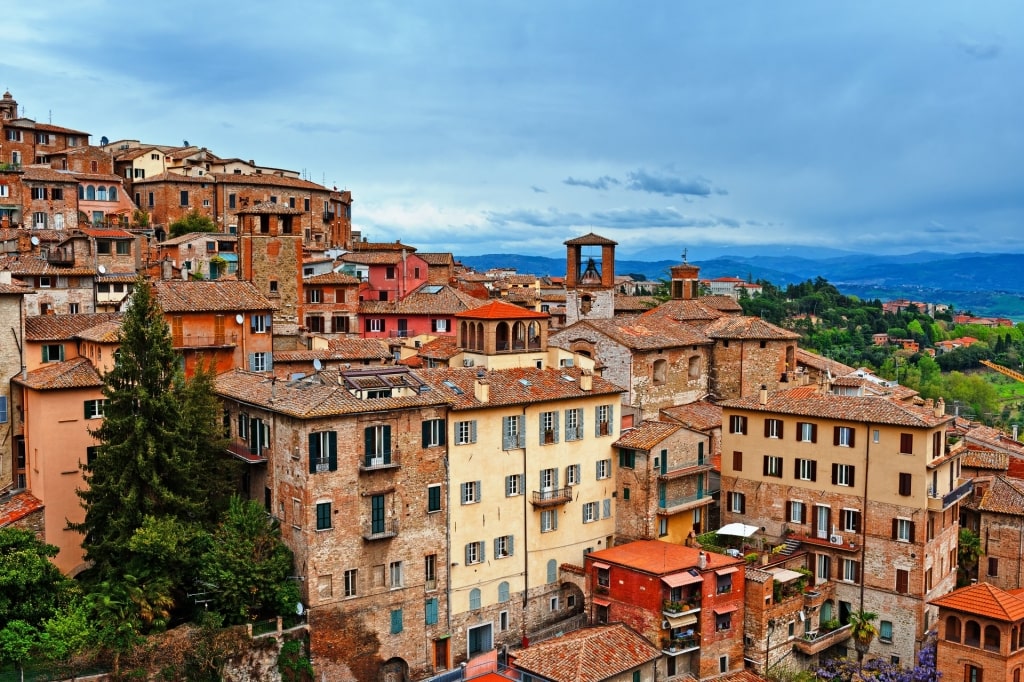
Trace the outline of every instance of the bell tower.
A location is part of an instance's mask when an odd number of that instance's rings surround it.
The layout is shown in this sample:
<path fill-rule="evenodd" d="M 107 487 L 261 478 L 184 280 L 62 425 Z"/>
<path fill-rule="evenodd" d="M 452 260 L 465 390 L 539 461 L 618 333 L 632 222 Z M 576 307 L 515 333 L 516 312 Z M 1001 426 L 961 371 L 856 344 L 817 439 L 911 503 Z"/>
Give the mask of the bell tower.
<path fill-rule="evenodd" d="M 565 284 L 566 290 L 566 324 L 572 324 L 582 319 L 611 319 L 614 315 L 615 273 L 614 250 L 617 243 L 593 233 L 566 242 L 567 260 Z"/>
<path fill-rule="evenodd" d="M 670 271 L 671 280 L 670 295 L 671 300 L 693 300 L 699 298 L 699 266 L 687 263 L 687 253 L 684 248 L 682 264 L 671 266 Z"/>

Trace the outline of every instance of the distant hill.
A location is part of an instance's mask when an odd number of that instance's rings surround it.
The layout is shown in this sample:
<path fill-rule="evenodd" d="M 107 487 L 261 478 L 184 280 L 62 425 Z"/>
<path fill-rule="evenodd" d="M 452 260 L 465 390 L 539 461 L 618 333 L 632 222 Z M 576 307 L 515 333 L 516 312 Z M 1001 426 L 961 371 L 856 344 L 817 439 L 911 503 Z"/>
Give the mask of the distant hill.
<path fill-rule="evenodd" d="M 844 293 L 866 299 L 887 299 L 903 297 L 931 302 L 952 304 L 957 310 L 969 310 L 977 315 L 1009 317 L 1015 320 L 1024 320 L 1024 254 L 945 254 L 930 252 L 896 255 L 878 255 L 798 247 L 765 247 L 759 254 L 755 247 L 735 248 L 731 254 L 691 262 L 701 267 L 701 277 L 712 278 L 730 276 L 753 280 L 767 280 L 780 287 L 821 277 L 829 281 Z M 490 254 L 458 257 L 461 262 L 479 271 L 501 267 L 514 267 L 518 272 L 541 275 L 565 276 L 565 259 L 515 254 Z M 667 279 L 670 267 L 681 262 L 681 255 L 677 259 L 652 261 L 636 260 L 616 260 L 616 271 L 620 274 L 641 274 L 652 280 Z"/>

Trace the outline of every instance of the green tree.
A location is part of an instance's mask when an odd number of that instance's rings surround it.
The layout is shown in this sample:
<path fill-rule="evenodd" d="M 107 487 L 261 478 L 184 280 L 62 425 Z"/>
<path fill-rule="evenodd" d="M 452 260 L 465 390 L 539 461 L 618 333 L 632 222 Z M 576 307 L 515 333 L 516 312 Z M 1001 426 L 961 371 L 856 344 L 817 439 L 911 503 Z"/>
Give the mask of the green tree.
<path fill-rule="evenodd" d="M 878 631 L 873 623 L 878 617 L 876 613 L 862 610 L 850 614 L 851 634 L 854 640 L 854 646 L 858 656 L 858 663 L 862 661 Z"/>
<path fill-rule="evenodd" d="M 4 527 L 0 532 L 0 630 L 13 621 L 22 621 L 33 627 L 38 627 L 46 619 L 54 615 L 73 590 L 74 586 L 49 559 L 58 553 L 58 547 L 40 542 L 32 531 Z"/>
<path fill-rule="evenodd" d="M 194 209 L 188 213 L 170 224 L 170 237 L 176 237 L 190 233 L 202 233 L 215 232 L 217 229 L 215 223 L 208 217 L 200 213 L 198 209 Z"/>
<path fill-rule="evenodd" d="M 0 631 L 0 663 L 13 663 L 21 672 L 21 678 L 24 679 L 23 665 L 31 659 L 31 653 L 38 643 L 38 632 L 33 626 L 22 620 L 11 620 Z"/>
<path fill-rule="evenodd" d="M 960 528 L 958 539 L 958 563 L 957 580 L 958 586 L 965 586 L 970 584 L 970 580 L 975 574 L 981 551 L 980 536 L 969 528 Z"/>
<path fill-rule="evenodd" d="M 229 624 L 242 623 L 262 613 L 285 613 L 294 609 L 299 597 L 297 585 L 288 578 L 292 574 L 293 552 L 282 542 L 278 522 L 270 518 L 256 501 L 245 501 L 235 495 L 231 500 L 220 527 L 215 531 L 208 551 L 203 557 L 201 575 L 204 582 L 210 585 L 215 594 L 214 606 Z"/>

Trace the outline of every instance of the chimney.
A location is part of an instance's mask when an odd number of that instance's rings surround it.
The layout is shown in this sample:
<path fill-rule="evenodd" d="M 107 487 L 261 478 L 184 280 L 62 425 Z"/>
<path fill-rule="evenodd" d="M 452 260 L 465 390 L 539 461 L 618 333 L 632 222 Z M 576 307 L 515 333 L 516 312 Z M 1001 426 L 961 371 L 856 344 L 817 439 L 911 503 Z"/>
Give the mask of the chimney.
<path fill-rule="evenodd" d="M 12 276 L 10 270 L 2 270 L 0 273 L 0 284 L 4 284 L 8 285 L 12 284 Z"/>
<path fill-rule="evenodd" d="M 1014 424 L 1012 428 L 1012 438 L 1015 442 L 1016 441 L 1018 440 L 1018 431 L 1019 425 L 1015 424 Z"/>
<path fill-rule="evenodd" d="M 942 417 L 945 413 L 945 406 L 944 399 L 940 397 L 935 403 L 934 412 L 934 417 Z"/>
<path fill-rule="evenodd" d="M 768 391 L 766 385 L 761 385 L 758 396 L 760 406 L 766 406 L 768 401 Z"/>
<path fill-rule="evenodd" d="M 161 261 L 161 279 L 166 281 L 171 279 L 173 274 L 173 264 L 171 260 L 166 258 Z"/>
<path fill-rule="evenodd" d="M 489 403 L 489 381 L 486 377 L 478 376 L 477 377 L 474 382 L 474 395 L 477 400 L 482 403 Z"/>
<path fill-rule="evenodd" d="M 705 553 L 701 550 L 698 555 L 698 568 L 702 570 L 707 568 L 707 558 Z"/>
<path fill-rule="evenodd" d="M 583 391 L 589 392 L 593 390 L 593 374 L 592 370 L 585 369 L 581 371 L 580 378 L 580 389 Z"/>
<path fill-rule="evenodd" d="M 932 410 L 934 406 L 934 402 L 932 398 L 927 398 L 924 402 L 924 407 L 929 410 Z"/>

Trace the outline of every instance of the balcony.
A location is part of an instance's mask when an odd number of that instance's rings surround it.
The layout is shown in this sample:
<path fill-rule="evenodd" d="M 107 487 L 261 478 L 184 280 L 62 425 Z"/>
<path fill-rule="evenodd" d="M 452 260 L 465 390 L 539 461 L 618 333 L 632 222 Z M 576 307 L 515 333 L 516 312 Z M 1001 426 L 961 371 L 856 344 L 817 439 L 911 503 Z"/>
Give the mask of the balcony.
<path fill-rule="evenodd" d="M 533 491 L 531 502 L 534 506 L 540 508 L 557 506 L 568 503 L 572 500 L 572 487 L 567 487 L 538 491 Z"/>
<path fill-rule="evenodd" d="M 668 480 L 679 478 L 707 471 L 713 467 L 709 457 L 704 457 L 688 461 L 674 464 L 658 474 L 659 479 Z"/>
<path fill-rule="evenodd" d="M 837 629 L 827 632 L 811 632 L 806 634 L 801 638 L 793 640 L 794 648 L 804 654 L 809 655 L 817 654 L 833 645 L 846 640 L 852 635 L 852 624 L 847 624 Z"/>
<path fill-rule="evenodd" d="M 400 467 L 399 453 L 395 451 L 379 455 L 364 457 L 360 462 L 359 467 L 360 473 L 367 473 L 377 471 L 392 469 L 396 469 Z"/>
<path fill-rule="evenodd" d="M 973 480 L 968 480 L 947 493 L 943 494 L 936 492 L 930 485 L 928 489 L 928 507 L 929 511 L 944 511 L 970 494 L 973 489 Z"/>
<path fill-rule="evenodd" d="M 688 496 L 659 500 L 658 505 L 658 513 L 667 515 L 677 513 L 708 504 L 712 503 L 712 498 L 709 491 L 703 491 L 703 492 Z"/>
<path fill-rule="evenodd" d="M 398 534 L 398 530 L 399 526 L 397 518 L 379 522 L 366 524 L 363 531 L 364 540 L 369 541 L 373 541 L 387 539 L 394 537 Z"/>
<path fill-rule="evenodd" d="M 172 335 L 172 344 L 175 349 L 227 348 L 234 348 L 237 344 L 237 332 L 229 334 L 194 334 Z"/>
<path fill-rule="evenodd" d="M 324 223 L 331 223 L 335 217 L 334 213 L 330 212 L 324 212 L 322 215 L 322 219 Z"/>
<path fill-rule="evenodd" d="M 666 639 L 663 643 L 662 653 L 667 656 L 676 656 L 700 650 L 700 638 L 699 633 L 688 637 L 680 637 L 672 639 Z"/>
<path fill-rule="evenodd" d="M 72 248 L 64 247 L 62 248 L 55 248 L 48 251 L 45 256 L 47 262 L 56 265 L 74 265 L 75 260 L 74 255 L 74 251 Z"/>

